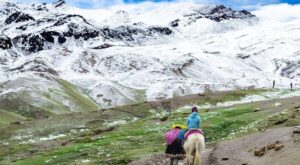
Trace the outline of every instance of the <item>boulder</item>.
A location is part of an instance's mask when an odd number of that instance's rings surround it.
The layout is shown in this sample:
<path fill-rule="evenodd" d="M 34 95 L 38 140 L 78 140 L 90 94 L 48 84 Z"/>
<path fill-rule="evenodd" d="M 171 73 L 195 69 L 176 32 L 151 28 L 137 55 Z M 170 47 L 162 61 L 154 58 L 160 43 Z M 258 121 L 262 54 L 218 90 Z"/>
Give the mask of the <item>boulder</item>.
<path fill-rule="evenodd" d="M 282 150 L 281 149 L 285 146 L 282 144 L 276 144 L 275 148 L 273 149 L 276 151 Z"/>
<path fill-rule="evenodd" d="M 10 38 L 6 36 L 0 36 L 0 49 L 5 49 L 3 50 L 8 49 L 10 49 L 12 47 L 12 43 Z"/>
<path fill-rule="evenodd" d="M 264 147 L 260 149 L 254 151 L 254 155 L 258 157 L 260 157 L 264 156 L 264 155 L 266 151 L 266 147 Z"/>

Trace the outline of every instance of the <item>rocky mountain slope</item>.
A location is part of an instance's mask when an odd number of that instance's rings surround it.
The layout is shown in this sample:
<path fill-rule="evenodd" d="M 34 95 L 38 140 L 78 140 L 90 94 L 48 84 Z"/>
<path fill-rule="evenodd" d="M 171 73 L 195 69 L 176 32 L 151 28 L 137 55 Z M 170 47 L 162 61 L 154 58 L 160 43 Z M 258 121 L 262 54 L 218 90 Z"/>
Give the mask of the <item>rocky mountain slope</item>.
<path fill-rule="evenodd" d="M 0 109 L 11 111 L 27 116 L 36 116 L 35 112 L 52 113 L 62 113 L 72 111 L 85 111 L 152 100 L 156 100 L 208 91 L 225 90 L 240 88 L 267 87 L 271 86 L 273 79 L 278 87 L 287 87 L 292 78 L 295 83 L 299 76 L 300 36 L 299 20 L 285 23 L 263 20 L 249 12 L 244 10 L 238 11 L 222 6 L 209 6 L 189 3 L 177 4 L 172 4 L 164 8 L 158 8 L 142 13 L 120 10 L 116 11 L 104 9 L 98 10 L 85 10 L 72 7 L 60 0 L 52 4 L 25 4 L 0 1 Z"/>

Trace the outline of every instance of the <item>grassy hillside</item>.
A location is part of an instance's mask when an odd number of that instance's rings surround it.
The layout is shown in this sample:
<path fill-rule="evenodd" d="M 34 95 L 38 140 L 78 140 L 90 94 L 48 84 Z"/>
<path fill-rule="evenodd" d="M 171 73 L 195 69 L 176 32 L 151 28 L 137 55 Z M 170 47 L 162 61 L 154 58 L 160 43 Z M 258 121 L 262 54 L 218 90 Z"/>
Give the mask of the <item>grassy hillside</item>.
<path fill-rule="evenodd" d="M 82 110 L 89 111 L 95 111 L 100 109 L 99 105 L 94 102 L 91 98 L 86 95 L 81 91 L 74 85 L 69 82 L 62 79 L 57 79 L 57 82 L 61 85 L 63 86 L 62 91 L 61 90 L 60 94 L 64 95 L 71 100 L 73 100 Z"/>
<path fill-rule="evenodd" d="M 4 94 L 0 96 L 0 108 L 9 112 L 14 113 L 27 118 L 39 118 L 48 117 L 57 114 L 61 114 L 75 112 L 89 112 L 99 110 L 100 106 L 93 100 L 85 94 L 79 89 L 74 85 L 64 80 L 60 79 L 56 79 L 54 82 L 45 80 L 44 82 L 40 82 L 34 79 L 26 79 L 23 83 L 24 88 L 19 88 L 17 82 L 9 81 L 0 87 L 6 90 L 15 91 Z M 16 88 L 17 90 L 12 90 Z"/>
<path fill-rule="evenodd" d="M 0 109 L 0 125 L 11 123 L 17 121 L 18 121 L 22 120 L 27 119 L 23 117 L 14 113 L 10 112 L 9 112 L 5 110 Z"/>
<path fill-rule="evenodd" d="M 66 116 L 53 117 L 47 120 L 31 121 L 25 125 L 40 125 L 41 129 L 31 130 L 36 136 L 47 137 L 55 131 L 59 130 L 58 135 L 65 135 L 60 138 L 53 140 L 44 141 L 39 139 L 33 139 L 37 141 L 23 140 L 6 141 L 10 145 L 0 144 L 0 164 L 8 164 L 12 162 L 19 165 L 34 164 L 110 164 L 126 164 L 136 159 L 157 153 L 160 154 L 164 152 L 165 146 L 164 133 L 175 123 L 184 124 L 189 113 L 190 109 L 182 105 L 189 104 L 196 101 L 200 102 L 203 100 L 195 100 L 194 99 L 185 101 L 171 112 L 167 112 L 160 103 L 143 103 L 110 109 L 99 112 L 94 112 L 87 114 L 74 114 Z M 218 141 L 237 137 L 271 127 L 291 126 L 300 124 L 300 118 L 299 105 L 300 97 L 293 98 L 238 104 L 228 107 L 220 107 L 208 109 L 201 109 L 200 114 L 203 120 L 202 124 L 208 145 L 212 145 Z M 20 125 L 17 132 L 31 128 Z M 230 95 L 223 94 L 225 100 L 231 96 L 232 91 Z M 214 100 L 213 94 L 204 96 Z M 16 129 L 16 126 L 8 126 L 5 130 L 12 128 Z M 11 133 L 8 137 L 15 134 Z M 42 130 L 49 130 L 45 131 L 39 132 Z"/>

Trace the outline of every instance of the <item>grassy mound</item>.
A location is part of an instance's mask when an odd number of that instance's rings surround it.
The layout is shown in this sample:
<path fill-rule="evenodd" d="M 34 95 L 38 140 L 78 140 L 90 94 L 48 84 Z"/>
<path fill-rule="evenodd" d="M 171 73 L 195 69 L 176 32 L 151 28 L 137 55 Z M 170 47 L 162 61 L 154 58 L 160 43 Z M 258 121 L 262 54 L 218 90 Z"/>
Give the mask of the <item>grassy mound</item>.
<path fill-rule="evenodd" d="M 8 113 L 13 113 L 28 118 L 43 118 L 51 116 L 55 114 L 61 114 L 75 112 L 89 112 L 99 110 L 100 106 L 93 100 L 86 95 L 79 89 L 74 85 L 66 81 L 61 79 L 51 80 L 43 80 L 27 79 L 23 81 L 23 87 L 19 89 L 19 80 L 13 81 L 8 82 L 1 86 L 1 88 L 12 91 L 0 96 L 0 107 Z"/>

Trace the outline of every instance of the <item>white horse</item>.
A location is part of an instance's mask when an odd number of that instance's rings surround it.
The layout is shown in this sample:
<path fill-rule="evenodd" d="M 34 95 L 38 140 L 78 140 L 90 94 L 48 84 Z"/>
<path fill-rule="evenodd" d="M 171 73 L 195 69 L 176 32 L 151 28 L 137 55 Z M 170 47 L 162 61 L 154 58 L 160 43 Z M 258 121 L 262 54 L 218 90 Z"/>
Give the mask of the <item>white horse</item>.
<path fill-rule="evenodd" d="M 201 154 L 205 149 L 205 139 L 203 135 L 199 133 L 197 133 L 189 135 L 188 139 L 185 141 L 184 145 L 184 149 L 186 153 L 186 157 L 188 162 L 188 165 L 200 165 L 201 163 Z M 193 156 L 194 154 L 194 158 Z"/>

